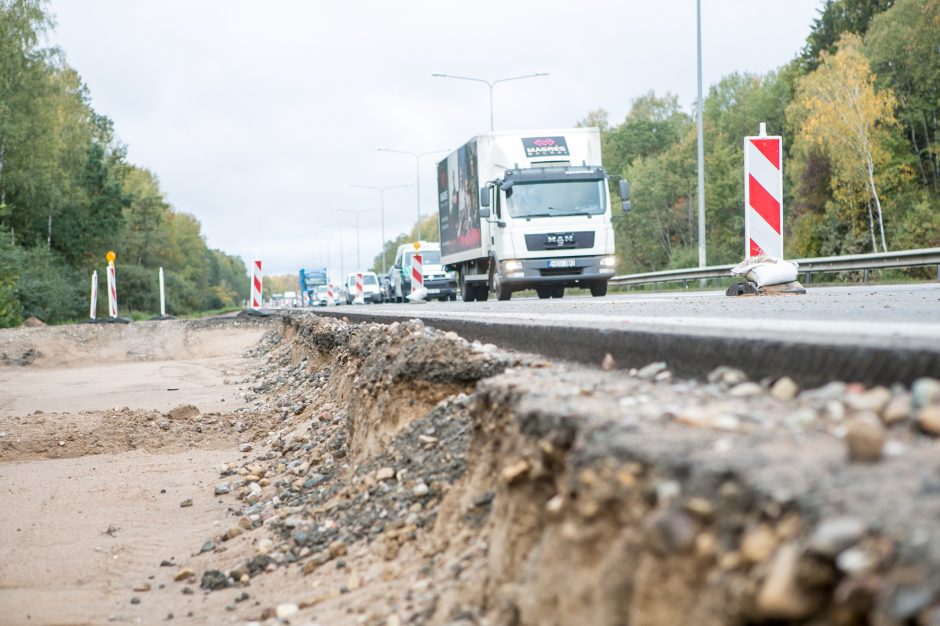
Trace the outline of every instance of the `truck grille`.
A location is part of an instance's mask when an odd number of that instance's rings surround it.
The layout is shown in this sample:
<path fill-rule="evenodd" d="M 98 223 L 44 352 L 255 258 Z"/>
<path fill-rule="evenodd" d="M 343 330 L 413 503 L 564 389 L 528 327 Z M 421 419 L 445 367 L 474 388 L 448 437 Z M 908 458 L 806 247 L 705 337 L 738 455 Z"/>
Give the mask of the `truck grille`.
<path fill-rule="evenodd" d="M 579 267 L 572 267 L 570 268 L 546 268 L 540 269 L 541 276 L 549 277 L 553 276 L 581 275 L 583 268 Z"/>

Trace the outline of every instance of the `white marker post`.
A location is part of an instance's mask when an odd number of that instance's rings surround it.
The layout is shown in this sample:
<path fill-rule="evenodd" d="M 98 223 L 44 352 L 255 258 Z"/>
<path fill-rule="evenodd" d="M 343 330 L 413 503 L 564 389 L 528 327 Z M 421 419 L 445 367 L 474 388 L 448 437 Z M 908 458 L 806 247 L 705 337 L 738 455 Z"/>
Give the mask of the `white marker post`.
<path fill-rule="evenodd" d="M 116 289 L 116 275 L 114 262 L 116 258 L 114 251 L 108 251 L 106 255 L 106 259 L 108 263 L 107 276 L 109 303 L 109 313 L 111 318 L 114 319 L 118 317 L 118 313 Z"/>
<path fill-rule="evenodd" d="M 91 283 L 91 292 L 90 301 L 89 318 L 92 320 L 96 320 L 98 290 L 98 279 L 97 272 L 96 270 L 92 272 Z"/>
<path fill-rule="evenodd" d="M 161 317 L 166 317 L 165 300 L 164 273 L 163 267 L 159 267 L 159 282 L 160 304 L 160 313 Z"/>
<path fill-rule="evenodd" d="M 252 267 L 252 273 L 250 291 L 250 297 L 249 304 L 251 309 L 258 310 L 262 308 L 263 301 L 262 296 L 263 276 L 261 260 L 254 260 Z"/>
<path fill-rule="evenodd" d="M 411 302 L 424 302 L 428 295 L 423 283 L 423 260 L 420 251 L 420 242 L 414 242 L 415 253 L 412 257 L 411 265 L 412 269 L 412 281 L 411 292 L 406 298 Z"/>

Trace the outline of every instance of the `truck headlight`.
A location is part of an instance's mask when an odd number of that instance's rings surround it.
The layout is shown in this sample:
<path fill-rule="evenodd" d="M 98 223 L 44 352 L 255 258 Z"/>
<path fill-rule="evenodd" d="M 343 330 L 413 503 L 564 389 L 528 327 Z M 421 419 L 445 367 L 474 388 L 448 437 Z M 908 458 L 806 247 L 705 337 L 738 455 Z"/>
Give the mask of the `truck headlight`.
<path fill-rule="evenodd" d="M 616 268 L 617 260 L 615 256 L 608 256 L 601 258 L 600 262 L 600 266 L 610 268 Z"/>
<path fill-rule="evenodd" d="M 523 269 L 523 262 L 516 260 L 508 260 L 503 262 L 504 269 L 508 272 L 517 271 Z"/>

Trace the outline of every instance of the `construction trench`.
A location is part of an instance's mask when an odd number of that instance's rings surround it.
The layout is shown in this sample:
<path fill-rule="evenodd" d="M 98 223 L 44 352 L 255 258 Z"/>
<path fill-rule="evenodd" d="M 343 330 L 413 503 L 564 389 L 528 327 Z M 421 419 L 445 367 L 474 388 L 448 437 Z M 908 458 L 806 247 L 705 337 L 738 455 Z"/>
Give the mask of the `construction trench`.
<path fill-rule="evenodd" d="M 81 419 L 67 412 L 37 415 L 8 410 L 0 422 L 0 491 L 8 499 L 31 497 L 16 488 L 41 464 L 125 454 L 173 455 L 172 466 L 209 478 L 146 501 L 171 498 L 152 534 L 193 511 L 177 550 L 155 541 L 153 558 L 141 557 L 90 595 L 82 591 L 106 572 L 66 584 L 69 607 L 49 611 L 48 576 L 16 565 L 23 517 L 0 525 L 5 552 L 0 567 L 0 623 L 216 623 L 497 626 L 828 624 L 940 624 L 940 456 L 940 382 L 929 379 L 890 388 L 837 382 L 802 390 L 790 379 L 752 381 L 733 367 L 718 368 L 694 380 L 675 377 L 666 362 L 624 371 L 601 353 L 594 368 L 506 350 L 427 327 L 419 320 L 363 325 L 306 313 L 268 320 L 164 323 L 164 358 L 181 360 L 202 335 L 239 350 L 239 364 L 226 364 L 228 390 L 237 390 L 242 404 L 213 413 L 185 403 L 170 409 L 90 408 Z M 2 337 L 6 371 L 37 366 L 16 360 L 45 353 L 40 333 Z M 118 540 L 136 524 L 131 515 L 113 528 L 94 528 L 98 545 Z M 95 332 L 126 336 L 136 330 L 91 328 L 55 345 L 86 346 Z M 129 348 L 116 362 L 158 358 Z M 49 532 L 68 533 L 68 519 Z"/>

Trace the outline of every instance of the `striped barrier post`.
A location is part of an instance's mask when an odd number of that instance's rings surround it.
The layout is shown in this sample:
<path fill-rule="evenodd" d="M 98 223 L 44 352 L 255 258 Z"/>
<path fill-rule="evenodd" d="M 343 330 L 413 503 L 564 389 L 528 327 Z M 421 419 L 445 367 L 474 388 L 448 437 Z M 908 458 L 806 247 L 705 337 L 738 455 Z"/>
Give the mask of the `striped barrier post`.
<path fill-rule="evenodd" d="M 159 283 L 160 305 L 160 313 L 161 317 L 166 317 L 165 298 L 164 270 L 161 266 L 159 269 Z"/>
<path fill-rule="evenodd" d="M 251 310 L 259 310 L 262 306 L 262 293 L 263 279 L 262 264 L 261 260 L 254 260 L 252 267 L 251 288 L 249 301 Z"/>
<path fill-rule="evenodd" d="M 328 284 L 327 289 L 327 301 L 326 306 L 333 306 L 336 304 L 334 296 L 333 288 L 332 284 Z"/>
<path fill-rule="evenodd" d="M 108 263 L 107 272 L 108 299 L 109 303 L 109 316 L 113 319 L 118 317 L 118 312 L 116 288 L 116 274 L 114 262 L 116 258 L 116 254 L 112 251 L 108 251 L 106 255 L 106 259 Z"/>
<path fill-rule="evenodd" d="M 411 267 L 411 281 L 412 283 L 411 292 L 408 297 L 408 301 L 415 302 L 424 301 L 427 296 L 427 291 L 423 284 L 423 262 L 422 257 L 418 251 L 420 245 L 416 242 L 415 246 L 416 250 L 412 258 Z"/>
<path fill-rule="evenodd" d="M 783 259 L 782 206 L 782 136 L 766 136 L 766 125 L 761 123 L 759 137 L 745 137 L 744 144 L 745 237 L 745 258 L 766 254 L 779 259 Z"/>
<path fill-rule="evenodd" d="M 356 279 L 355 286 L 356 294 L 353 303 L 356 304 L 365 304 L 364 298 L 363 277 L 362 273 L 356 273 Z"/>
<path fill-rule="evenodd" d="M 90 302 L 89 317 L 92 321 L 96 319 L 98 290 L 98 277 L 96 269 L 92 274 L 91 281 L 91 291 Z"/>

